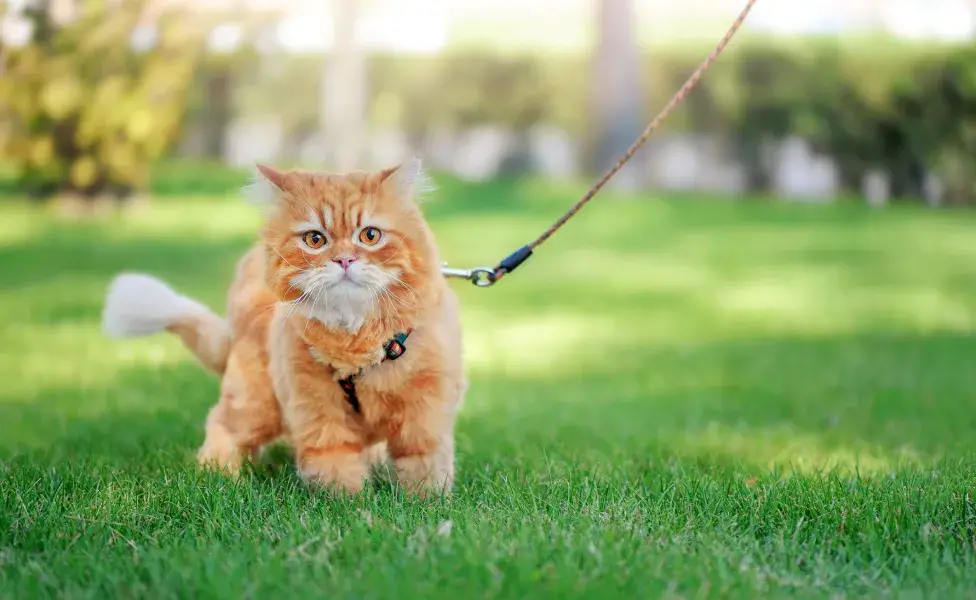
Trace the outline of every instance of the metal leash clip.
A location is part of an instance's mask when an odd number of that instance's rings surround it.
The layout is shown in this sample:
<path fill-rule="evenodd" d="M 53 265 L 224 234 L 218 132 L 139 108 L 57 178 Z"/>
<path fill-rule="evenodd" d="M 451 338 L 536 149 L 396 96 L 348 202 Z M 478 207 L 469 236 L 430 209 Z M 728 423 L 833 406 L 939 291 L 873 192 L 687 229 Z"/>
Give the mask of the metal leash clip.
<path fill-rule="evenodd" d="M 479 287 L 487 287 L 493 285 L 496 281 L 494 268 L 485 267 L 477 267 L 470 269 L 460 269 L 448 267 L 446 263 L 442 263 L 441 271 L 443 276 L 450 278 L 456 278 L 469 280 L 475 285 Z"/>

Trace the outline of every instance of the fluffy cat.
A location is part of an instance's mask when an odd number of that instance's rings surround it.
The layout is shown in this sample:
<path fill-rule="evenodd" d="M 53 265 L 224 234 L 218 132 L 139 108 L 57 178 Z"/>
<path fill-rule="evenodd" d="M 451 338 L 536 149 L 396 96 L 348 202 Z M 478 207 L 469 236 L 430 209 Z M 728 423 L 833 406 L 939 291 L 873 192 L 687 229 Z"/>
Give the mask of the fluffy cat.
<path fill-rule="evenodd" d="M 463 374 L 458 300 L 441 275 L 434 238 L 414 200 L 421 177 L 419 160 L 380 172 L 339 174 L 280 170 L 259 165 L 255 184 L 248 191 L 252 198 L 271 206 L 258 243 L 242 257 L 228 295 L 227 318 L 222 318 L 194 300 L 183 297 L 162 282 L 146 275 L 122 274 L 113 281 L 106 300 L 102 328 L 113 337 L 144 335 L 165 330 L 176 334 L 205 367 L 222 376 L 219 400 L 207 416 L 205 437 L 197 461 L 234 473 L 263 446 L 284 436 L 294 447 L 299 474 L 310 482 L 355 494 L 364 488 L 371 462 L 388 453 L 401 483 L 413 493 L 449 492 L 454 480 L 454 422 L 467 385 Z"/>

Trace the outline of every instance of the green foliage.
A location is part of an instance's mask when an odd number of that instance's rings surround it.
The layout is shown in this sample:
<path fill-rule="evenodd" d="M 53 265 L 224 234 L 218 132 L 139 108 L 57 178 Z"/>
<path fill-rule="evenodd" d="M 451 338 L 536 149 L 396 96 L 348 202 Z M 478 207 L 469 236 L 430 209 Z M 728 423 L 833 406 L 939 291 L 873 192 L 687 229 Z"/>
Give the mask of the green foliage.
<path fill-rule="evenodd" d="M 429 127 L 464 127 L 482 124 L 498 124 L 519 130 L 544 121 L 558 124 L 575 131 L 583 131 L 587 120 L 585 100 L 589 80 L 585 71 L 585 62 L 571 58 L 547 58 L 524 55 L 496 55 L 473 51 L 457 51 L 434 57 L 374 56 L 371 65 L 372 92 L 374 101 L 374 119 L 403 125 L 410 133 L 421 133 Z"/>
<path fill-rule="evenodd" d="M 913 80 L 901 79 L 895 93 L 895 117 L 888 120 L 889 128 L 894 123 L 902 124 L 900 131 L 906 146 L 913 149 L 924 158 L 926 164 L 933 167 L 943 175 L 947 184 L 947 193 L 950 200 L 958 202 L 972 201 L 976 188 L 976 47 L 971 46 L 954 53 L 949 59 L 918 75 Z"/>
<path fill-rule="evenodd" d="M 937 174 L 947 186 L 949 202 L 973 202 L 976 168 L 971 159 L 976 151 L 972 132 L 976 127 L 976 86 L 972 83 L 976 62 L 972 48 L 925 48 L 891 54 L 879 53 L 851 54 L 840 48 L 825 45 L 808 54 L 772 50 L 747 52 L 738 64 L 741 81 L 751 96 L 740 121 L 732 123 L 744 156 L 757 160 L 753 152 L 764 139 L 799 134 L 838 162 L 843 183 L 855 191 L 868 170 L 882 167 L 891 177 L 895 196 L 920 196 L 926 172 Z"/>
<path fill-rule="evenodd" d="M 248 181 L 251 175 L 248 169 L 232 168 L 219 161 L 170 161 L 154 164 L 149 185 L 149 189 L 153 196 L 218 195 L 236 195 Z"/>
<path fill-rule="evenodd" d="M 800 134 L 837 161 L 844 185 L 857 192 L 863 175 L 872 168 L 884 168 L 893 178 L 893 191 L 897 196 L 918 197 L 925 171 L 935 172 L 946 182 L 951 199 L 962 203 L 973 199 L 974 156 L 976 56 L 973 49 L 948 46 L 920 46 L 880 41 L 811 40 L 791 41 L 744 40 L 731 46 L 684 104 L 665 124 L 662 130 L 725 133 L 749 168 L 754 189 L 763 189 L 769 180 L 761 155 L 764 141 Z M 589 61 L 575 56 L 501 56 L 485 52 L 465 51 L 434 58 L 376 56 L 372 62 L 373 113 L 376 122 L 401 125 L 417 137 L 430 127 L 494 123 L 521 130 L 540 122 L 554 124 L 585 138 L 588 132 Z M 642 81 L 645 88 L 645 118 L 652 118 L 707 54 L 707 47 L 658 47 L 643 58 Z"/>
<path fill-rule="evenodd" d="M 29 44 L 6 49 L 0 86 L 0 106 L 8 107 L 3 116 L 6 127 L 0 133 L 0 148 L 4 157 L 18 167 L 21 185 L 33 194 L 124 195 L 147 184 L 149 162 L 163 155 L 175 138 L 184 116 L 188 89 L 203 49 L 200 23 L 173 9 L 152 12 L 157 30 L 152 48 L 141 52 L 130 45 L 139 25 L 146 21 L 148 0 L 137 0 L 115 3 L 98 0 L 78 2 L 78 13 L 68 24 L 55 24 L 46 2 L 26 11 L 34 27 Z"/>
<path fill-rule="evenodd" d="M 152 163 L 148 169 L 149 175 L 145 189 L 154 199 L 163 197 L 214 195 L 234 195 L 248 182 L 251 175 L 248 169 L 231 167 L 221 161 L 195 159 L 193 160 L 166 160 Z M 14 169 L 0 162 L 0 196 L 14 197 L 23 196 L 24 191 L 21 187 L 20 174 Z"/>
<path fill-rule="evenodd" d="M 748 167 L 753 190 L 766 188 L 770 176 L 763 157 L 765 141 L 799 134 L 836 160 L 848 191 L 858 192 L 866 171 L 879 167 L 890 173 L 895 196 L 919 197 L 925 171 L 935 172 L 946 184 L 951 201 L 972 202 L 976 169 L 969 158 L 973 156 L 975 55 L 972 48 L 907 44 L 884 40 L 800 39 L 791 41 L 742 38 L 727 50 L 696 89 L 662 127 L 663 131 L 708 132 L 724 136 Z M 417 141 L 434 128 L 497 124 L 522 132 L 539 122 L 559 126 L 584 139 L 589 139 L 590 60 L 584 56 L 505 54 L 469 49 L 449 51 L 437 56 L 374 55 L 370 59 L 371 118 L 374 125 L 401 127 Z M 264 85 L 241 88 L 239 108 L 243 114 L 280 113 L 289 132 L 298 136 L 316 123 L 318 82 L 307 73 L 320 71 L 321 56 L 281 57 L 269 59 L 261 76 Z M 696 45 L 654 47 L 643 57 L 644 118 L 651 119 L 698 65 L 710 48 Z M 296 91 L 282 97 L 281 88 Z"/>

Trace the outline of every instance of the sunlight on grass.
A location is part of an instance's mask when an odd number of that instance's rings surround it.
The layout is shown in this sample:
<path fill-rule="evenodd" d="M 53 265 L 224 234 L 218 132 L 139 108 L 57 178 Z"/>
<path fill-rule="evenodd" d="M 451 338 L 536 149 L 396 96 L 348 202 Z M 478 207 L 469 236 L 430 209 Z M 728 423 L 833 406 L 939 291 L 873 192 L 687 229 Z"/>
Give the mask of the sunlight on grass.
<path fill-rule="evenodd" d="M 221 206 L 219 210 L 215 210 L 212 202 L 202 198 L 197 202 L 181 202 L 172 206 L 155 207 L 151 210 L 136 214 L 125 220 L 127 234 L 148 233 L 162 237 L 183 237 L 190 241 L 196 236 L 202 236 L 207 239 L 241 236 L 256 239 L 258 230 L 262 220 L 261 209 L 246 204 L 240 199 L 235 198 L 226 200 L 226 206 Z"/>
<path fill-rule="evenodd" d="M 737 281 L 713 288 L 711 296 L 718 307 L 730 315 L 760 315 L 765 319 L 774 319 L 799 325 L 809 318 L 823 312 L 827 307 L 825 289 L 829 290 L 835 285 L 826 274 L 802 273 L 790 272 L 786 273 L 774 273 L 744 281 Z"/>
<path fill-rule="evenodd" d="M 0 247 L 13 245 L 24 241 L 35 235 L 47 221 L 45 212 L 38 208 L 22 202 L 5 203 L 2 211 L 3 217 L 0 221 Z"/>
<path fill-rule="evenodd" d="M 916 327 L 964 331 L 970 330 L 976 322 L 972 302 L 961 294 L 953 294 L 933 287 L 927 288 L 913 287 L 915 288 L 873 289 L 863 290 L 851 295 L 850 301 L 855 308 L 865 313 L 880 313 L 895 317 L 906 323 Z"/>
<path fill-rule="evenodd" d="M 869 282 L 845 282 L 836 274 L 836 270 L 824 271 L 810 267 L 807 271 L 777 271 L 766 276 L 729 282 L 701 295 L 714 300 L 714 305 L 731 319 L 752 318 L 763 321 L 755 332 L 790 329 L 798 332 L 835 333 L 858 331 L 879 322 L 899 322 L 923 329 L 965 331 L 971 327 L 976 309 L 970 298 L 933 287 L 914 285 L 880 285 Z"/>
<path fill-rule="evenodd" d="M 685 257 L 661 254 L 654 252 L 624 254 L 618 251 L 594 249 L 570 251 L 559 256 L 560 260 L 547 264 L 546 272 L 538 275 L 556 283 L 564 279 L 570 281 L 597 284 L 621 291 L 632 292 L 636 290 L 681 292 L 709 289 L 716 284 L 717 275 L 708 263 L 701 261 L 690 261 Z"/>
<path fill-rule="evenodd" d="M 886 452 L 864 443 L 850 444 L 829 444 L 819 436 L 805 433 L 789 427 L 768 428 L 736 427 L 712 422 L 705 430 L 683 432 L 667 436 L 679 455 L 687 453 L 700 458 L 715 455 L 732 460 L 805 474 L 832 472 L 848 474 L 884 474 L 897 467 L 921 466 L 924 462 L 916 451 L 906 445 L 895 452 Z"/>
<path fill-rule="evenodd" d="M 580 350 L 585 348 L 588 354 L 598 352 L 603 348 L 609 350 L 611 346 L 632 339 L 631 335 L 635 330 L 625 331 L 611 318 L 603 316 L 547 313 L 543 315 L 496 321 L 491 313 L 486 311 L 466 310 L 465 360 L 468 371 L 473 374 L 502 373 L 515 376 L 548 374 L 554 364 L 564 369 L 584 365 L 585 358 Z"/>
<path fill-rule="evenodd" d="M 139 366 L 155 368 L 193 363 L 192 355 L 176 340 L 162 335 L 140 340 L 113 341 L 104 339 L 97 324 L 89 323 L 64 323 L 45 327 L 11 324 L 4 333 L 5 351 L 5 364 L 0 370 L 6 374 L 4 387 L 0 402 L 30 402 L 34 394 L 59 389 L 108 387 L 124 370 Z M 15 352 L 17 348 L 29 348 L 44 349 L 25 353 Z"/>

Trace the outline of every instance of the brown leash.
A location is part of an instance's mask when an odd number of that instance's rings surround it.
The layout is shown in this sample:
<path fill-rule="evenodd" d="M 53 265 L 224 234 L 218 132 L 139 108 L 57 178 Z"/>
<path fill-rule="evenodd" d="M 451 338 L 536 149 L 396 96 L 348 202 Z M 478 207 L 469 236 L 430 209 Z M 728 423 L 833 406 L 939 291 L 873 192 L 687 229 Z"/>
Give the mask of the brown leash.
<path fill-rule="evenodd" d="M 748 0 L 746 4 L 721 40 L 658 114 L 645 129 L 640 136 L 610 169 L 606 171 L 592 187 L 562 216 L 532 242 L 520 248 L 501 261 L 495 268 L 481 267 L 468 270 L 443 267 L 441 272 L 447 277 L 454 277 L 468 279 L 481 288 L 492 285 L 505 275 L 513 271 L 530 257 L 534 250 L 555 233 L 585 205 L 590 202 L 612 177 L 617 174 L 645 143 L 658 127 L 698 84 L 706 71 L 724 50 L 741 26 L 757 0 Z"/>

